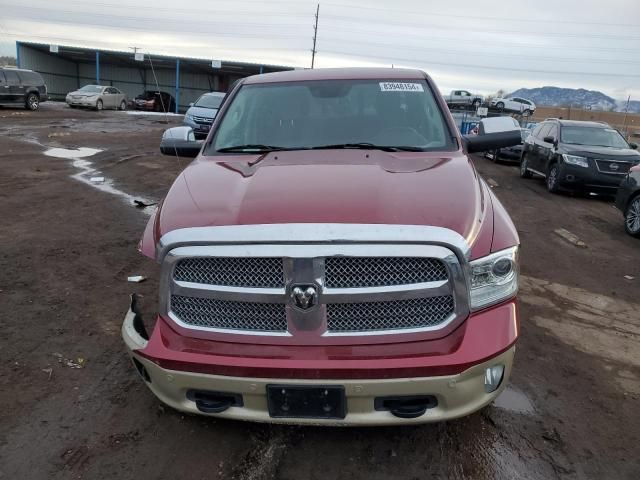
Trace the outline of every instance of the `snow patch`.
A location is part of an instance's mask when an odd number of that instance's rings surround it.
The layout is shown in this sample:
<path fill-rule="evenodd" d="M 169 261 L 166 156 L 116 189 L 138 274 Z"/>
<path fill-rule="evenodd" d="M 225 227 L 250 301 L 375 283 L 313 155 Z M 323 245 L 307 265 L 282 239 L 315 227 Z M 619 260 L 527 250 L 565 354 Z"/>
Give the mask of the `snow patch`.
<path fill-rule="evenodd" d="M 99 149 L 88 148 L 82 147 L 77 149 L 51 148 L 44 152 L 45 155 L 58 158 L 73 159 L 77 159 L 95 155 L 103 151 Z"/>
<path fill-rule="evenodd" d="M 72 159 L 72 166 L 81 171 L 71 176 L 72 178 L 103 192 L 118 196 L 131 206 L 135 206 L 135 200 L 141 201 L 148 204 L 154 204 L 154 201 L 143 197 L 131 195 L 115 187 L 112 180 L 101 175 L 98 177 L 102 179 L 101 183 L 93 181 L 101 172 L 93 167 L 93 163 L 82 158 L 92 156 L 104 150 L 82 147 L 77 149 L 52 148 L 44 152 L 45 155 L 57 158 Z M 155 211 L 156 206 L 149 206 L 141 210 L 149 216 Z"/>

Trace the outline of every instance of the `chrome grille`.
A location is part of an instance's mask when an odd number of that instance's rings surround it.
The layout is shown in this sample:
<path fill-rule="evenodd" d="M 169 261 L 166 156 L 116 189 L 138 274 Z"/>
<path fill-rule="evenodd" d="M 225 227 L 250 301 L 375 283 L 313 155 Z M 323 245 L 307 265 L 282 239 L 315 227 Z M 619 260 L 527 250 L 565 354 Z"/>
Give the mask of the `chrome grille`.
<path fill-rule="evenodd" d="M 287 323 L 285 305 L 277 303 L 260 303 L 228 301 L 197 297 L 189 297 L 177 295 L 171 295 L 171 312 L 181 321 L 189 326 L 220 329 L 243 330 L 265 332 L 287 332 Z"/>
<path fill-rule="evenodd" d="M 284 278 L 282 258 L 257 257 L 195 257 L 180 260 L 177 264 L 174 271 L 174 280 L 180 281 L 213 285 L 243 287 L 266 288 L 284 288 Z"/>
<path fill-rule="evenodd" d="M 632 162 L 618 161 L 596 159 L 595 161 L 598 169 L 601 173 L 616 174 L 627 174 L 632 165 Z"/>
<path fill-rule="evenodd" d="M 447 270 L 443 262 L 437 259 L 414 257 L 328 257 L 326 261 L 325 284 L 328 288 L 350 288 L 388 286 L 447 280 Z"/>
<path fill-rule="evenodd" d="M 339 303 L 327 305 L 327 324 L 329 332 L 356 332 L 405 329 L 435 327 L 447 320 L 454 312 L 454 301 L 451 295 L 433 297 L 404 300 L 361 303 Z"/>
<path fill-rule="evenodd" d="M 198 116 L 193 116 L 194 121 L 198 123 L 209 124 L 210 124 L 213 122 L 213 118 L 204 117 Z"/>

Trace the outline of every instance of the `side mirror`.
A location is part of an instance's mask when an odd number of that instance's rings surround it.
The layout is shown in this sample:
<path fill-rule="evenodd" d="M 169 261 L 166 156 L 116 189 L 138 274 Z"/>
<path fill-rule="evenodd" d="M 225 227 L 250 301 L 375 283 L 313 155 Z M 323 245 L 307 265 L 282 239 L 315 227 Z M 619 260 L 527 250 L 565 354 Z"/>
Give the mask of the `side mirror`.
<path fill-rule="evenodd" d="M 496 149 L 509 147 L 521 144 L 522 140 L 521 134 L 519 130 L 512 130 L 503 132 L 489 133 L 472 136 L 463 136 L 462 138 L 464 147 L 467 153 L 474 153 L 487 151 L 491 151 Z"/>
<path fill-rule="evenodd" d="M 629 145 L 631 149 L 637 150 L 638 148 L 638 144 L 633 142 L 630 142 Z"/>
<path fill-rule="evenodd" d="M 197 157 L 200 152 L 203 142 L 195 140 L 195 135 L 191 127 L 176 127 L 166 130 L 163 135 L 160 146 L 160 150 L 162 154 L 170 156 L 176 156 L 192 158 Z"/>

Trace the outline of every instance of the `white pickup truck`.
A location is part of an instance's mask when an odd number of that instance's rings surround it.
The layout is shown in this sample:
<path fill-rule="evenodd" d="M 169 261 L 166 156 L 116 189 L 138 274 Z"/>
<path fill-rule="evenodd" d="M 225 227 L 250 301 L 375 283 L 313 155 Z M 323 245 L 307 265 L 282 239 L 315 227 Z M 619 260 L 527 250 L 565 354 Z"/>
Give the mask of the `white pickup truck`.
<path fill-rule="evenodd" d="M 484 101 L 483 96 L 478 94 L 474 94 L 466 90 L 453 90 L 450 94 L 444 96 L 446 102 L 449 107 L 471 107 L 476 108 L 482 105 Z"/>

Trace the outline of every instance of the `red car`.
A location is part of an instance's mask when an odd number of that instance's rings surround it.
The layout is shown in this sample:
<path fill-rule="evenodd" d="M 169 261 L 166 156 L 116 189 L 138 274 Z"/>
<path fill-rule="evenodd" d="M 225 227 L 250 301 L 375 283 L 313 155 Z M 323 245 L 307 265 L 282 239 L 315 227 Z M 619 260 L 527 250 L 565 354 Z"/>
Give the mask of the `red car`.
<path fill-rule="evenodd" d="M 519 144 L 519 131 L 462 138 L 433 81 L 421 71 L 398 69 L 331 69 L 282 72 L 251 77 L 239 81 L 222 105 L 206 141 L 198 144 L 188 126 L 167 130 L 161 148 L 164 153 L 198 157 L 178 177 L 146 229 L 138 249 L 161 265 L 159 310 L 152 333 L 146 331 L 133 302 L 121 330 L 133 364 L 153 393 L 165 404 L 182 411 L 264 422 L 360 425 L 406 424 L 446 420 L 467 415 L 489 404 L 505 386 L 510 376 L 518 332 L 518 235 L 504 208 L 479 176 L 466 153 Z"/>
<path fill-rule="evenodd" d="M 176 107 L 174 98 L 168 93 L 160 91 L 145 91 L 133 100 L 133 106 L 136 110 L 140 110 L 160 112 L 174 112 Z"/>

